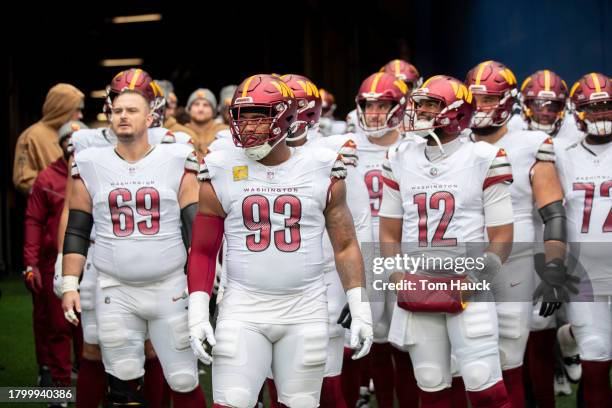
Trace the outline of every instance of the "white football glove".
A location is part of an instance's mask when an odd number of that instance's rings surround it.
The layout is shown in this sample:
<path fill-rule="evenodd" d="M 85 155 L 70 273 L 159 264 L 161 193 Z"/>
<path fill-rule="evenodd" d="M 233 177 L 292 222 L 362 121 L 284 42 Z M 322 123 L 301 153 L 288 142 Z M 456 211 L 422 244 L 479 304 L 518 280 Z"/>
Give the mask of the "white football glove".
<path fill-rule="evenodd" d="M 212 356 L 205 351 L 204 342 L 206 340 L 211 347 L 215 346 L 216 342 L 211 324 L 209 320 L 209 305 L 210 297 L 208 293 L 201 291 L 190 293 L 188 301 L 188 322 L 191 348 L 200 361 L 208 365 L 213 361 Z"/>
<path fill-rule="evenodd" d="M 58 252 L 54 268 L 54 272 L 53 289 L 55 295 L 61 300 L 63 296 L 62 289 L 62 284 L 63 280 L 62 275 L 62 264 L 63 254 Z"/>
<path fill-rule="evenodd" d="M 361 287 L 356 287 L 347 291 L 346 294 L 352 320 L 350 327 L 350 348 L 357 350 L 352 356 L 353 360 L 361 358 L 368 354 L 373 341 L 373 328 L 371 311 L 365 288 Z"/>

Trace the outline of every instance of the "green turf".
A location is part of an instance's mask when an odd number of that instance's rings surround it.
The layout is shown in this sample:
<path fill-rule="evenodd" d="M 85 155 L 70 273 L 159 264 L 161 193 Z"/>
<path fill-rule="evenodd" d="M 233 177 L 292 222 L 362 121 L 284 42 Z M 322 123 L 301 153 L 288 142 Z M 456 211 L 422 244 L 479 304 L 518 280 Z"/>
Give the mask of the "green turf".
<path fill-rule="evenodd" d="M 0 386 L 36 386 L 37 368 L 35 359 L 32 329 L 32 308 L 31 297 L 20 279 L 13 278 L 0 280 L 0 288 L 2 292 L 2 298 L 0 298 L 0 335 Z M 200 378 L 206 396 L 208 407 L 212 406 L 212 400 L 210 367 L 205 367 L 206 374 Z M 557 397 L 557 408 L 566 408 L 575 407 L 575 395 L 576 387 L 572 386 L 574 394 L 564 397 Z M 18 408 L 37 407 L 46 407 L 46 404 L 0 404 L 0 408 L 13 406 Z M 374 402 L 372 408 L 377 407 Z"/>

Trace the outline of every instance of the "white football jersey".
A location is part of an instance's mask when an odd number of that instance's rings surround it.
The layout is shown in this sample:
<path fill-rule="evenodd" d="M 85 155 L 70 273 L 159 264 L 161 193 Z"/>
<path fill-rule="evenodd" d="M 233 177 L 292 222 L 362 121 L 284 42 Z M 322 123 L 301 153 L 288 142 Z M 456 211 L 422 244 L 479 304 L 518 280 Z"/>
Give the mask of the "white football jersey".
<path fill-rule="evenodd" d="M 280 165 L 269 167 L 246 157 L 242 149 L 228 149 L 210 152 L 200 170 L 200 181 L 210 180 L 225 213 L 224 231 L 227 248 L 225 261 L 227 266 L 226 289 L 220 308 L 219 319 L 229 318 L 262 323 L 293 323 L 316 320 L 327 321 L 327 313 L 323 275 L 323 260 L 322 243 L 325 226 L 324 211 L 326 207 L 330 187 L 334 180 L 346 178 L 346 168 L 336 152 L 325 148 L 293 148 L 291 158 Z"/>
<path fill-rule="evenodd" d="M 93 262 L 100 275 L 100 283 L 107 286 L 121 282 L 136 285 L 146 284 L 164 279 L 173 273 L 182 273 L 187 256 L 181 234 L 180 210 L 178 196 L 181 181 L 185 172 L 198 172 L 199 166 L 196 155 L 191 146 L 173 143 L 154 146 L 149 154 L 136 163 L 130 163 L 122 159 L 112 146 L 90 148 L 76 153 L 71 176 L 82 179 L 92 199 L 96 247 Z"/>
<path fill-rule="evenodd" d="M 345 124 L 346 122 L 346 126 L 345 129 L 346 133 L 353 133 L 357 132 L 359 128 L 357 111 L 358 110 L 354 109 L 347 114 Z"/>
<path fill-rule="evenodd" d="M 521 252 L 532 247 L 531 243 L 535 242 L 534 215 L 534 199 L 531 181 L 531 170 L 537 161 L 546 161 L 554 163 L 555 159 L 553 144 L 553 139 L 544 132 L 527 130 L 512 130 L 508 129 L 507 133 L 492 146 L 504 149 L 512 166 L 514 180 L 510 188 L 514 220 L 514 242 L 530 244 L 514 248 Z M 520 252 L 513 252 L 513 255 L 520 255 Z"/>
<path fill-rule="evenodd" d="M 566 112 L 559 130 L 553 137 L 556 140 L 563 140 L 572 143 L 580 140 L 585 137 L 584 133 L 579 131 L 576 124 L 574 116 L 570 112 Z M 520 114 L 515 114 L 508 123 L 508 131 L 529 130 L 527 123 L 525 122 Z"/>
<path fill-rule="evenodd" d="M 323 136 L 325 137 L 333 135 L 342 134 L 346 132 L 346 122 L 326 117 L 321 117 L 319 123 L 320 130 Z"/>
<path fill-rule="evenodd" d="M 369 140 L 367 136 L 361 133 L 350 133 L 345 135 L 351 138 L 357 146 L 357 154 L 359 158 L 357 169 L 362 176 L 367 188 L 370 200 L 370 205 L 372 229 L 372 238 L 369 242 L 379 242 L 379 218 L 378 214 L 382 198 L 383 190 L 382 166 L 386 156 L 387 150 L 396 146 L 404 140 L 400 137 L 397 142 L 390 146 L 382 146 L 374 144 Z"/>
<path fill-rule="evenodd" d="M 117 142 L 117 137 L 109 127 L 104 128 L 90 129 L 82 129 L 75 132 L 71 135 L 69 151 L 76 153 L 80 152 L 90 147 L 95 147 L 116 146 Z M 164 128 L 160 127 L 150 128 L 147 131 L 149 143 L 152 145 L 163 143 L 170 143 L 191 144 L 191 140 L 190 136 L 182 132 L 171 132 Z"/>
<path fill-rule="evenodd" d="M 426 139 L 416 140 L 410 143 L 403 143 L 389 151 L 388 160 L 385 164 L 384 181 L 390 188 L 400 191 L 403 209 L 402 242 L 416 248 L 419 255 L 426 248 L 455 254 L 454 247 L 463 243 L 474 242 L 485 242 L 485 229 L 483 191 L 492 184 L 512 181 L 512 169 L 503 150 L 483 142 L 474 143 L 461 139 L 461 147 L 451 155 L 435 163 L 430 162 L 425 155 Z"/>
<path fill-rule="evenodd" d="M 227 129 L 223 129 L 218 132 L 217 133 L 215 137 L 217 138 L 215 139 L 227 139 L 231 141 L 232 141 L 232 137 L 230 129 L 229 128 Z"/>
<path fill-rule="evenodd" d="M 309 146 L 320 147 L 326 147 L 338 153 L 342 156 L 342 160 L 347 168 L 347 176 L 345 180 L 346 186 L 346 201 L 352 215 L 357 237 L 360 243 L 370 242 L 372 238 L 372 226 L 369 193 L 365 183 L 363 174 L 358 167 L 358 158 L 357 151 L 358 147 L 354 142 L 349 135 L 336 135 L 332 136 L 318 138 L 308 144 Z M 334 263 L 334 252 L 326 232 L 324 243 L 324 252 L 327 263 Z"/>
<path fill-rule="evenodd" d="M 557 160 L 556 164 L 564 191 L 567 216 L 568 242 L 573 243 L 581 243 L 579 248 L 571 246 L 572 251 L 582 265 L 591 280 L 596 294 L 601 295 L 612 295 L 612 264 L 610 260 L 610 251 L 612 247 L 612 169 L 610 165 L 612 158 L 612 144 L 594 146 L 587 144 L 585 140 L 564 146 L 555 146 Z"/>

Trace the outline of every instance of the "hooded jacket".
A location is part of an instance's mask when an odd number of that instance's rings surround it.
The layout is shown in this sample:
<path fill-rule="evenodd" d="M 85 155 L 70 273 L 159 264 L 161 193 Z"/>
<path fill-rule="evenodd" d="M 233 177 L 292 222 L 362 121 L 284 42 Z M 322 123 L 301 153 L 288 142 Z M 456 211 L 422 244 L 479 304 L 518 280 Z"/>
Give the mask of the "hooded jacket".
<path fill-rule="evenodd" d="M 62 150 L 58 142 L 58 129 L 69 120 L 83 101 L 84 94 L 72 85 L 60 83 L 52 87 L 47 94 L 42 110 L 43 118 L 25 130 L 19 137 L 16 145 L 13 170 L 13 182 L 16 188 L 25 194 L 29 192 L 38 174 L 51 163 L 62 156 Z"/>

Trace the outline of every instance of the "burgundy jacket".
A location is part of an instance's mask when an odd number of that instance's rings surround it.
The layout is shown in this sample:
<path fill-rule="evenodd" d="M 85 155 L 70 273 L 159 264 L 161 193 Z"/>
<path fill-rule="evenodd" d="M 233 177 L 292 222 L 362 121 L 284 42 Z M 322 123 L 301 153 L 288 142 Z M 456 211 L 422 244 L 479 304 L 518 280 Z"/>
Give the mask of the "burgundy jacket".
<path fill-rule="evenodd" d="M 40 270 L 52 270 L 57 256 L 57 238 L 59 223 L 64 204 L 64 200 L 68 173 L 68 165 L 62 157 L 53 162 L 37 176 L 28 199 L 25 221 L 24 266 L 38 266 Z"/>

